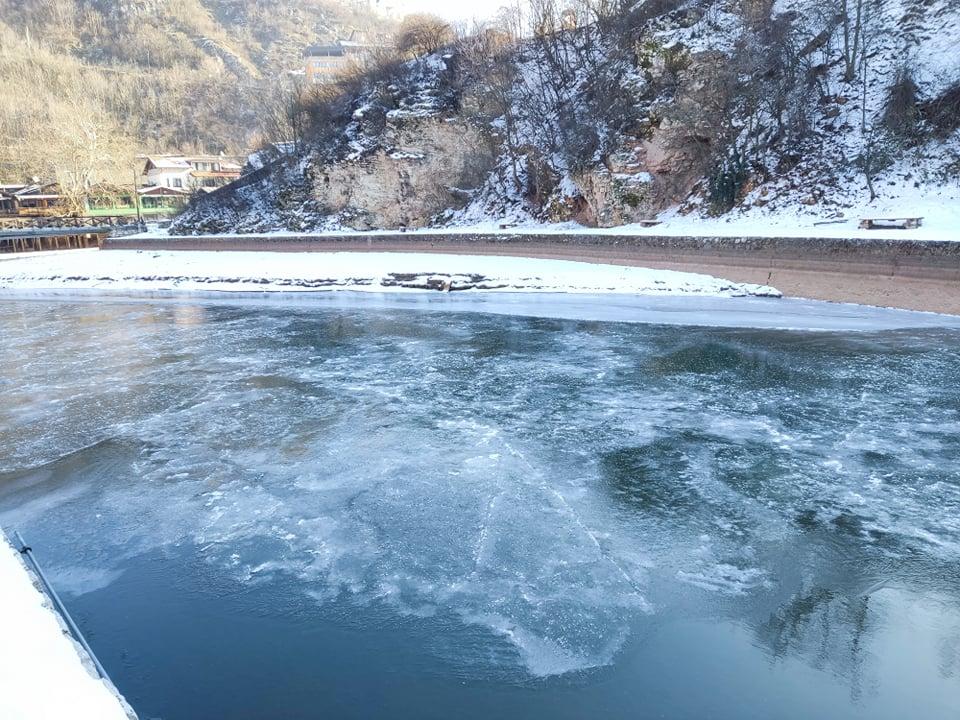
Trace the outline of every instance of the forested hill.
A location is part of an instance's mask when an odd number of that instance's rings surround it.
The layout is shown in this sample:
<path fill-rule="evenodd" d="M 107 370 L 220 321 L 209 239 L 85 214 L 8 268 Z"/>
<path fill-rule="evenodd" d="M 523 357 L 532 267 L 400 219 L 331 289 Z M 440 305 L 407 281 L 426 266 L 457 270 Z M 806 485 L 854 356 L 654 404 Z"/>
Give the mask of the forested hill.
<path fill-rule="evenodd" d="M 299 67 L 303 46 L 356 28 L 367 29 L 374 20 L 348 3 L 325 0 L 0 0 L 0 173 L 6 177 L 23 173 L 51 176 L 50 163 L 72 152 L 101 152 L 119 158 L 141 151 L 183 150 L 236 151 L 248 148 L 285 71 Z"/>

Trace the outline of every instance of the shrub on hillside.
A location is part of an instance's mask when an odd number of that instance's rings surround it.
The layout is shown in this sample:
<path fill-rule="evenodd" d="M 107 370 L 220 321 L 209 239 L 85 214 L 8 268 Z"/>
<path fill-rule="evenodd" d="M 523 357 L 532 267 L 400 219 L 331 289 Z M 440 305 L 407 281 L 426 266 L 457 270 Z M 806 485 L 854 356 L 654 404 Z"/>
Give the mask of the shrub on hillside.
<path fill-rule="evenodd" d="M 960 80 L 957 80 L 937 97 L 921 104 L 920 109 L 922 115 L 938 136 L 945 137 L 960 128 Z"/>
<path fill-rule="evenodd" d="M 911 140 L 916 138 L 919 132 L 919 125 L 921 117 L 918 99 L 919 90 L 910 67 L 904 66 L 897 73 L 894 81 L 887 91 L 883 114 L 883 124 L 894 136 L 904 140 Z"/>
<path fill-rule="evenodd" d="M 711 211 L 715 214 L 722 214 L 732 209 L 739 199 L 749 177 L 748 163 L 745 154 L 735 148 L 731 148 L 726 154 L 722 156 L 708 179 L 708 199 Z"/>

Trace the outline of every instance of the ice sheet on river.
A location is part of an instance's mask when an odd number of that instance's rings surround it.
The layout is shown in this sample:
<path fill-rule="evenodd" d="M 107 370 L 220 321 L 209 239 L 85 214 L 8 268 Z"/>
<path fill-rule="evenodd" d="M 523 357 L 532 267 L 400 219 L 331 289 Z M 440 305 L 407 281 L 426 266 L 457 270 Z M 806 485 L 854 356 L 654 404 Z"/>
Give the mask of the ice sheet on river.
<path fill-rule="evenodd" d="M 0 360 L 13 371 L 0 389 L 0 524 L 26 526 L 53 545 L 45 552 L 66 559 L 53 572 L 96 587 L 127 559 L 162 547 L 194 547 L 211 566 L 244 583 L 291 582 L 321 605 L 337 597 L 411 616 L 456 618 L 510 641 L 520 663 L 533 675 L 550 675 L 608 664 L 641 619 L 702 603 L 724 603 L 731 613 L 772 617 L 830 576 L 830 603 L 867 594 L 879 583 L 933 583 L 935 593 L 956 594 L 960 539 L 959 343 L 955 330 L 926 330 L 857 336 L 649 326 L 388 309 L 197 305 L 20 303 L 7 307 Z M 45 339 L 57 338 L 59 354 L 41 353 Z"/>

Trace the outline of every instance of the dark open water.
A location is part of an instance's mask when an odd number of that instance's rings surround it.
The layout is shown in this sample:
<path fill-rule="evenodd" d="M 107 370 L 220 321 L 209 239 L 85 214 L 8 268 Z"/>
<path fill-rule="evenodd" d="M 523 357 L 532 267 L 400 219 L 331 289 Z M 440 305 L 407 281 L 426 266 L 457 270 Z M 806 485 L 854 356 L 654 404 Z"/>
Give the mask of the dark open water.
<path fill-rule="evenodd" d="M 0 525 L 25 533 L 111 675 L 144 719 L 245 718 L 935 718 L 960 718 L 960 332 L 934 329 L 845 334 L 655 326 L 372 307 L 338 307 L 6 301 L 0 314 Z"/>

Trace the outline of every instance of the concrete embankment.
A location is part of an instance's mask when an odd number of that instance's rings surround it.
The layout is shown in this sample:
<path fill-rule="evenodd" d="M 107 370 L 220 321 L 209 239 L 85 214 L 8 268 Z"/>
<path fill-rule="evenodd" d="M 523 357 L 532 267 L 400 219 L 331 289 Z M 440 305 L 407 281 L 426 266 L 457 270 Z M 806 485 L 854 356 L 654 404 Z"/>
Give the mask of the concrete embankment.
<path fill-rule="evenodd" d="M 333 252 L 340 251 L 419 252 L 514 256 L 559 259 L 704 273 L 735 281 L 771 285 L 782 291 L 785 296 L 956 314 L 960 314 L 960 242 L 871 239 L 649 236 L 579 233 L 373 233 L 306 235 L 132 237 L 108 238 L 104 249 L 291 251 Z"/>
<path fill-rule="evenodd" d="M 72 638 L 20 559 L 20 554 L 0 532 L 0 697 L 0 718 L 15 720 L 49 719 L 60 718 L 74 720 L 136 720 L 136 714 L 107 682 L 100 679 L 92 669 L 90 659 Z"/>

